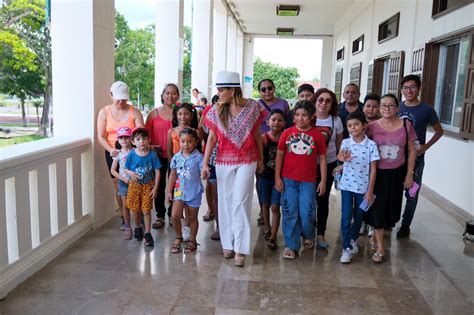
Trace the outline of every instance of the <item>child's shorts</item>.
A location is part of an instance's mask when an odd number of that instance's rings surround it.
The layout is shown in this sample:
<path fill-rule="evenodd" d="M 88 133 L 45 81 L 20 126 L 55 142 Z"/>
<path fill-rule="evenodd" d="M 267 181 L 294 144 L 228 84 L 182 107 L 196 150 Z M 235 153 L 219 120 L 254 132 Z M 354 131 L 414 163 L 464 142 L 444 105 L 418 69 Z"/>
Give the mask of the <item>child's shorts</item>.
<path fill-rule="evenodd" d="M 257 177 L 257 189 L 259 201 L 260 204 L 266 203 L 270 203 L 272 205 L 276 205 L 280 206 L 281 194 L 281 193 L 276 190 L 275 187 L 275 182 L 274 180 L 261 177 Z"/>
<path fill-rule="evenodd" d="M 153 207 L 153 200 L 151 197 L 152 189 L 153 191 L 154 181 L 150 180 L 147 184 L 140 184 L 136 182 L 130 182 L 129 184 L 127 198 L 127 206 L 130 210 L 135 211 L 150 212 Z"/>
<path fill-rule="evenodd" d="M 125 183 L 120 180 L 118 182 L 118 195 L 121 196 L 127 196 L 128 190 L 128 184 Z"/>
<path fill-rule="evenodd" d="M 209 170 L 210 172 L 209 177 L 208 179 L 210 183 L 217 183 L 216 172 L 216 170 L 215 165 L 209 165 Z"/>
<path fill-rule="evenodd" d="M 183 201 L 185 204 L 186 205 L 193 208 L 199 208 L 201 204 L 202 198 L 202 194 L 197 194 L 199 195 L 195 198 L 189 201 Z M 178 198 L 177 200 L 179 200 Z"/>

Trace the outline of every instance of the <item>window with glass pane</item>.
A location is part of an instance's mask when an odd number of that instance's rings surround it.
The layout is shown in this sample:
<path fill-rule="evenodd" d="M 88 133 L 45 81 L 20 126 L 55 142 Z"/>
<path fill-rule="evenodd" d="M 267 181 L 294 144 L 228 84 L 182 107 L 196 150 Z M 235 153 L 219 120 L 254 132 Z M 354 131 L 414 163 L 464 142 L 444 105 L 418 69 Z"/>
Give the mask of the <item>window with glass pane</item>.
<path fill-rule="evenodd" d="M 452 131 L 459 131 L 462 117 L 463 96 L 465 81 L 465 73 L 468 55 L 469 43 L 468 38 L 462 38 L 462 39 L 444 44 L 440 46 L 440 51 L 438 67 L 438 73 L 435 103 L 435 107 L 440 118 L 441 124 Z"/>

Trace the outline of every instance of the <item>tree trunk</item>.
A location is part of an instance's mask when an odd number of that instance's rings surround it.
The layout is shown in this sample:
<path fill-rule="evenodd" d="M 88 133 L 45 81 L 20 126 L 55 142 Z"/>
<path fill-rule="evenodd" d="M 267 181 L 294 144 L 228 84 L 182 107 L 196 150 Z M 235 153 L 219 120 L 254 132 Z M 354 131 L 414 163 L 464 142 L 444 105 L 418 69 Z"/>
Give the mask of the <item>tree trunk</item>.
<path fill-rule="evenodd" d="M 36 111 L 37 123 L 38 127 L 40 127 L 40 123 L 39 112 L 39 106 L 37 106 L 35 107 Z"/>
<path fill-rule="evenodd" d="M 21 100 L 21 105 L 22 115 L 23 127 L 27 127 L 26 113 L 25 110 L 25 101 L 22 97 Z"/>
<path fill-rule="evenodd" d="M 51 78 L 47 78 L 45 86 L 44 101 L 42 114 L 41 121 L 39 125 L 38 134 L 45 136 L 47 136 L 47 134 L 49 123 L 49 116 L 50 108 L 52 108 L 52 104 L 51 85 Z M 52 130 L 52 125 L 51 128 Z"/>

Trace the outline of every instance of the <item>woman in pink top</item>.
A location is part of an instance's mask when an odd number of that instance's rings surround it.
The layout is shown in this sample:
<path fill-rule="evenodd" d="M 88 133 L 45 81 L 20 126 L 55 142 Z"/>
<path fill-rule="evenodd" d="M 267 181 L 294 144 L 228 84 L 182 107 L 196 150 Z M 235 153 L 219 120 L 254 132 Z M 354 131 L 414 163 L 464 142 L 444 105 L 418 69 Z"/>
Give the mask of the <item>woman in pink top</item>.
<path fill-rule="evenodd" d="M 157 220 L 152 224 L 153 228 L 160 228 L 164 225 L 166 212 L 165 199 L 165 193 L 168 165 L 167 146 L 168 136 L 168 132 L 172 127 L 173 109 L 180 96 L 178 87 L 174 84 L 170 83 L 165 86 L 161 95 L 161 100 L 162 106 L 156 108 L 150 112 L 146 120 L 146 126 L 149 130 L 151 139 L 151 145 L 155 150 L 160 160 L 161 168 L 160 170 L 162 175 L 159 182 L 158 194 L 154 201 L 155 207 L 157 214 Z M 171 206 L 168 209 L 168 217 L 171 217 Z"/>
<path fill-rule="evenodd" d="M 414 146 L 416 135 L 411 123 L 407 120 L 397 117 L 399 102 L 395 95 L 391 94 L 386 94 L 381 99 L 380 111 L 382 116 L 379 120 L 373 122 L 368 125 L 366 131 L 367 136 L 377 143 L 381 159 L 378 163 L 374 193 L 376 197 L 375 201 L 370 210 L 369 220 L 374 228 L 374 234 L 371 240 L 372 246 L 376 251 L 373 255 L 372 260 L 377 263 L 382 262 L 385 253 L 383 239 L 385 229 L 393 228 L 400 218 L 403 194 L 403 189 L 409 189 L 413 183 L 413 175 L 416 153 Z"/>
<path fill-rule="evenodd" d="M 267 112 L 256 101 L 242 97 L 239 73 L 223 71 L 217 73 L 217 81 L 216 86 L 218 90 L 219 100 L 217 104 L 212 106 L 204 118 L 204 123 L 209 129 L 209 133 L 202 170 L 203 179 L 209 176 L 209 163 L 212 152 L 217 142 L 216 167 L 217 187 L 219 196 L 218 200 L 220 237 L 225 258 L 232 258 L 235 252 L 235 266 L 244 266 L 245 255 L 250 254 L 251 231 L 249 219 L 252 202 L 255 173 L 256 170 L 263 171 L 263 152 L 262 140 L 259 127 Z"/>
<path fill-rule="evenodd" d="M 109 172 L 112 165 L 112 157 L 117 156 L 119 151 L 115 148 L 115 143 L 117 140 L 117 136 L 116 132 L 119 127 L 127 127 L 131 129 L 144 126 L 142 114 L 138 109 L 128 103 L 129 97 L 129 88 L 124 82 L 118 81 L 113 83 L 110 90 L 111 94 L 112 104 L 106 106 L 99 111 L 97 122 L 97 135 L 99 143 L 105 150 L 105 156 Z M 122 209 L 122 202 L 121 198 L 118 194 L 118 180 L 112 175 L 116 193 L 116 198 L 119 208 Z"/>

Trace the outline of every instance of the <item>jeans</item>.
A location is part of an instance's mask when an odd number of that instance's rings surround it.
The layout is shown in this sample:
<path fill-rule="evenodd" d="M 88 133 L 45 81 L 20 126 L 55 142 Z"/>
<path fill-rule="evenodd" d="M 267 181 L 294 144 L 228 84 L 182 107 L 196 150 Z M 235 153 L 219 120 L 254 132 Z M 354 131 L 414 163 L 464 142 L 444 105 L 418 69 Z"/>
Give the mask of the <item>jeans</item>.
<path fill-rule="evenodd" d="M 304 182 L 283 178 L 284 186 L 285 190 L 282 195 L 282 229 L 284 236 L 285 246 L 295 251 L 299 251 L 301 244 L 301 236 L 305 239 L 314 240 L 315 234 L 313 224 L 315 217 L 316 207 L 315 209 L 316 184 L 311 182 Z"/>
<path fill-rule="evenodd" d="M 414 198 L 412 198 L 408 195 L 408 191 L 405 192 L 406 202 L 404 212 L 402 218 L 402 226 L 410 227 L 412 222 L 418 201 L 419 193 L 421 189 L 422 179 L 423 172 L 425 163 L 424 160 L 424 154 L 416 158 L 414 170 L 414 181 L 418 183 L 420 186 Z"/>
<path fill-rule="evenodd" d="M 362 202 L 364 198 L 364 194 L 360 194 L 348 191 L 341 190 L 341 202 L 342 206 L 341 221 L 341 232 L 343 240 L 343 249 L 352 248 L 350 244 L 351 240 L 357 240 L 362 223 L 364 214 L 365 212 L 358 207 Z"/>

